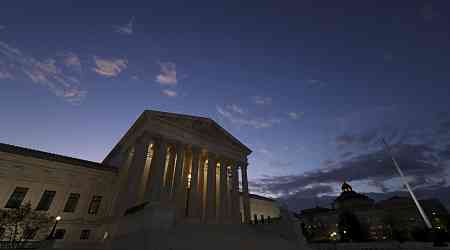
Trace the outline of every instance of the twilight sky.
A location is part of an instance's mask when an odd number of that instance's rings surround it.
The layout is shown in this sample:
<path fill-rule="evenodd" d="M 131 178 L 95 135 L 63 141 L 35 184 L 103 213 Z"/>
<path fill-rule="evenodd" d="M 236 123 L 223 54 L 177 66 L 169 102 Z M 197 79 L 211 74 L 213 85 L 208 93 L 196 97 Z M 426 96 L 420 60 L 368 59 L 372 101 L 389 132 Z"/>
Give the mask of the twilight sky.
<path fill-rule="evenodd" d="M 401 183 L 380 144 L 380 138 L 385 137 L 392 145 L 400 163 L 420 196 L 439 196 L 450 206 L 450 171 L 450 70 L 450 3 L 445 1 L 264 1 L 126 1 L 37 1 L 18 1 L 2 4 L 0 14 L 0 141 L 94 161 L 101 161 L 144 109 L 151 109 L 211 117 L 252 149 L 249 171 L 251 189 L 255 192 L 287 199 L 295 207 L 305 207 L 338 194 L 340 182 L 349 180 L 356 190 L 384 197 L 401 190 Z"/>

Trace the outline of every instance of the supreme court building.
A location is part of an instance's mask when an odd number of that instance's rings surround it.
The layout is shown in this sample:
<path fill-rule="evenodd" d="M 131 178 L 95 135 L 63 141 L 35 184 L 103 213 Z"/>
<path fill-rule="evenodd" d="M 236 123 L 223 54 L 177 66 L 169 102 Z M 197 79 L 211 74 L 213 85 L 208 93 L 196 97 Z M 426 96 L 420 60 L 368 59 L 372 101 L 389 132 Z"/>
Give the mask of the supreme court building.
<path fill-rule="evenodd" d="M 247 158 L 251 150 L 212 120 L 208 118 L 148 110 L 144 111 L 101 163 L 88 161 L 0 143 L 0 209 L 9 209 L 19 206 L 25 202 L 30 202 L 33 208 L 62 218 L 57 227 L 55 236 L 62 246 L 85 246 L 91 249 L 105 249 L 120 245 L 118 242 L 137 241 L 130 235 L 139 235 L 143 237 L 150 232 L 158 233 L 169 229 L 178 224 L 234 225 L 251 223 L 252 218 L 270 218 L 279 217 L 279 210 L 274 201 L 263 197 L 249 194 L 247 170 L 248 166 Z"/>

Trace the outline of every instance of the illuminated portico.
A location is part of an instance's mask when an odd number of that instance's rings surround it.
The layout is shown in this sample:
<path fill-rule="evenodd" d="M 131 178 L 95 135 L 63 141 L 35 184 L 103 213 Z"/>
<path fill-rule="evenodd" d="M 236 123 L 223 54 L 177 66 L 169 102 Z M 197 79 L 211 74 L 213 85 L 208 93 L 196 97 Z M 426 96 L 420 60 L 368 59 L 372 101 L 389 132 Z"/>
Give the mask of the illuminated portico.
<path fill-rule="evenodd" d="M 118 165 L 120 178 L 123 182 L 121 187 L 122 192 L 117 196 L 114 207 L 116 216 L 121 216 L 129 209 L 147 202 L 154 204 L 168 204 L 175 207 L 177 220 L 187 219 L 193 221 L 208 223 L 241 223 L 239 200 L 239 170 L 241 170 L 244 211 L 244 222 L 250 222 L 247 173 L 247 157 L 251 151 L 212 120 L 207 118 L 198 117 L 153 111 L 145 111 L 107 157 L 103 163 Z"/>

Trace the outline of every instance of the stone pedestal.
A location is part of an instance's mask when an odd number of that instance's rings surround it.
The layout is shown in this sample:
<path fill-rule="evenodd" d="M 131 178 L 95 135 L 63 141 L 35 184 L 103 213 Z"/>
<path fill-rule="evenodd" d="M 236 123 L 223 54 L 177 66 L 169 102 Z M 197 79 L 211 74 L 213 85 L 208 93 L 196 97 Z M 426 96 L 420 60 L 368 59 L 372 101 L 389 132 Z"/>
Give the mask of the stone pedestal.
<path fill-rule="evenodd" d="M 168 233 L 175 223 L 175 208 L 170 205 L 158 203 L 152 203 L 154 204 L 149 204 L 140 210 L 122 217 L 116 222 L 116 231 L 109 241 L 111 241 L 109 245 L 111 250 L 126 250 L 130 249 L 143 250 L 151 250 L 168 249 Z"/>

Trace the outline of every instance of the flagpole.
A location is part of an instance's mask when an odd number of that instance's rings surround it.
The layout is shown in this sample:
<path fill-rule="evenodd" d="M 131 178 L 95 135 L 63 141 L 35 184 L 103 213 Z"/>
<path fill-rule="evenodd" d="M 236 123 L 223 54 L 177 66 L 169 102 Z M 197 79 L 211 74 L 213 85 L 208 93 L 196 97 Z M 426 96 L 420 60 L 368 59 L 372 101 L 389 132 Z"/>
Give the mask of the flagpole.
<path fill-rule="evenodd" d="M 396 168 L 403 182 L 410 194 L 417 208 L 427 227 L 431 230 L 432 226 L 428 218 L 420 204 L 415 195 L 404 175 L 399 165 L 394 157 L 390 147 L 387 143 L 383 137 L 382 141 Z"/>

